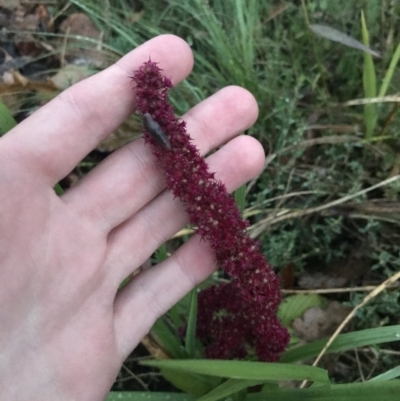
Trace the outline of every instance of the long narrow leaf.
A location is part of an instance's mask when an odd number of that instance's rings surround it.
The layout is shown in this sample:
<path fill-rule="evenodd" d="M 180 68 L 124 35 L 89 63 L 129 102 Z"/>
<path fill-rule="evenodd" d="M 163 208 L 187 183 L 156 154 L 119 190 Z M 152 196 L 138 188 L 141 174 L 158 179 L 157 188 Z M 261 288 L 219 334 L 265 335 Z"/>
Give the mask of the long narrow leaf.
<path fill-rule="evenodd" d="M 386 95 L 388 87 L 392 79 L 395 70 L 397 65 L 400 58 L 400 43 L 399 43 L 392 58 L 389 66 L 383 79 L 382 84 L 379 91 L 378 97 L 383 97 Z"/>
<path fill-rule="evenodd" d="M 328 349 L 327 353 L 337 352 L 364 346 L 373 345 L 400 340 L 400 325 L 395 325 L 370 329 L 349 333 L 339 335 Z M 329 338 L 325 338 L 297 348 L 288 351 L 283 354 L 280 361 L 285 363 L 299 361 L 317 356 L 324 346 L 328 342 Z"/>
<path fill-rule="evenodd" d="M 186 394 L 182 393 L 156 392 L 149 392 L 110 392 L 105 401 L 194 401 L 196 397 Z"/>
<path fill-rule="evenodd" d="M 156 337 L 160 344 L 161 344 L 171 357 L 176 358 L 186 358 L 187 356 L 186 352 L 185 352 L 179 339 L 171 330 L 162 318 L 161 318 L 156 321 L 151 330 L 152 334 Z"/>
<path fill-rule="evenodd" d="M 310 27 L 311 31 L 317 35 L 332 41 L 338 42 L 348 47 L 354 48 L 370 54 L 376 57 L 380 57 L 379 53 L 371 49 L 367 45 L 363 44 L 354 38 L 340 31 L 329 26 L 322 25 L 316 24 L 311 24 Z"/>
<path fill-rule="evenodd" d="M 196 286 L 191 292 L 191 296 L 188 321 L 186 332 L 185 343 L 185 349 L 190 358 L 195 358 L 195 342 L 196 332 L 197 310 L 197 296 L 198 292 Z"/>
<path fill-rule="evenodd" d="M 371 54 L 364 52 L 364 60 L 363 77 L 364 93 L 366 98 L 371 98 L 376 97 L 376 77 L 374 63 Z M 368 104 L 364 106 L 364 122 L 366 131 L 365 135 L 365 139 L 370 140 L 373 135 L 377 120 L 377 113 L 375 104 Z M 362 33 L 363 41 L 366 46 L 369 46 L 369 36 L 363 12 L 361 15 Z"/>
<path fill-rule="evenodd" d="M 398 401 L 400 390 L 400 381 L 394 380 L 393 381 L 381 383 L 370 383 L 372 382 L 335 385 L 329 386 L 312 387 L 307 389 L 284 389 L 274 390 L 257 394 L 247 394 L 246 401 L 313 401 L 380 401 Z M 110 392 L 105 401 L 193 401 L 197 398 L 186 394 L 178 393 L 137 392 Z"/>
<path fill-rule="evenodd" d="M 143 361 L 142 365 L 157 367 L 161 369 L 166 368 L 171 370 L 182 371 L 217 377 L 238 379 L 267 381 L 286 380 L 307 380 L 325 383 L 329 383 L 327 372 L 320 368 L 313 367 L 279 363 L 270 363 L 239 361 L 211 360 L 162 360 L 158 361 Z"/>
<path fill-rule="evenodd" d="M 263 383 L 263 381 L 249 380 L 243 380 L 229 379 L 205 395 L 199 398 L 197 401 L 216 401 L 229 396 L 238 392 L 244 389 Z"/>
<path fill-rule="evenodd" d="M 201 396 L 208 393 L 220 384 L 221 380 L 220 378 L 213 377 L 201 375 L 183 371 L 179 371 L 171 369 L 165 368 L 161 369 L 161 373 L 165 379 L 172 383 L 175 387 L 184 392 L 190 394 L 197 396 Z"/>
<path fill-rule="evenodd" d="M 385 381 L 400 377 L 400 366 L 398 366 L 394 368 L 389 370 L 388 371 L 377 376 L 368 381 L 370 382 L 377 381 Z"/>
<path fill-rule="evenodd" d="M 393 381 L 372 383 L 368 382 L 364 383 L 357 383 L 338 385 L 313 387 L 306 389 L 285 389 L 275 390 L 268 392 L 264 392 L 261 394 L 250 394 L 246 397 L 246 401 L 325 401 L 398 401 L 400 392 L 400 381 L 394 380 Z"/>
<path fill-rule="evenodd" d="M 246 185 L 243 185 L 237 189 L 234 193 L 235 200 L 238 207 L 242 214 L 245 208 L 245 203 L 246 189 Z"/>

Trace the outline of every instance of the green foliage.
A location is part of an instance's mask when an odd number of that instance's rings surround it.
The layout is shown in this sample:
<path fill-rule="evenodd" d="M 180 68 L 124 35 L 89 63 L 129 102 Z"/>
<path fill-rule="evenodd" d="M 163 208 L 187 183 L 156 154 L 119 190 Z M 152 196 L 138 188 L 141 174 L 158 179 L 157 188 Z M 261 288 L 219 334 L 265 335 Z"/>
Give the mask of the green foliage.
<path fill-rule="evenodd" d="M 155 254 L 157 264 L 158 263 L 160 263 L 166 259 L 167 259 L 167 251 L 166 244 L 162 244 L 157 250 Z"/>
<path fill-rule="evenodd" d="M 400 325 L 368 329 L 356 332 L 343 334 L 339 335 L 328 349 L 327 353 L 337 352 L 367 345 L 373 345 L 395 341 L 400 341 Z M 317 356 L 323 348 L 329 339 L 322 339 L 287 351 L 282 355 L 281 362 L 293 362 L 310 358 Z"/>
<path fill-rule="evenodd" d="M 382 97 L 386 95 L 389 86 L 392 80 L 395 70 L 400 58 L 400 42 L 397 46 L 392 58 L 390 62 L 390 64 L 382 81 L 382 83 L 379 92 L 378 97 Z"/>
<path fill-rule="evenodd" d="M 165 367 L 160 369 L 162 376 L 170 382 L 176 387 L 185 393 L 197 396 L 201 396 L 208 393 L 218 386 L 220 379 L 213 377 L 209 377 L 191 372 L 187 372 L 183 370 L 177 371 L 168 367 Z"/>
<path fill-rule="evenodd" d="M 325 299 L 317 294 L 299 294 L 291 296 L 285 298 L 280 305 L 278 312 L 278 316 L 283 325 L 289 328 L 294 320 L 295 319 L 303 316 L 304 312 L 312 307 L 322 307 L 325 303 Z"/>
<path fill-rule="evenodd" d="M 193 401 L 197 399 L 195 397 L 187 394 L 181 393 L 149 392 L 110 392 L 105 401 Z"/>
<path fill-rule="evenodd" d="M 190 358 L 192 358 L 196 356 L 195 348 L 196 336 L 197 309 L 197 298 L 198 290 L 196 286 L 191 292 L 191 297 L 190 301 L 189 314 L 187 324 L 185 342 L 185 349 Z"/>
<path fill-rule="evenodd" d="M 234 194 L 237 206 L 239 206 L 238 207 L 242 214 L 245 208 L 246 200 L 246 198 L 245 200 L 246 194 L 246 185 L 242 185 L 241 187 L 236 190 Z"/>
<path fill-rule="evenodd" d="M 307 390 L 293 390 L 279 389 L 269 386 L 262 393 L 270 399 L 289 399 L 293 397 L 297 399 L 313 399 L 334 400 L 339 394 L 346 399 L 368 399 L 370 393 L 382 392 L 379 399 L 394 400 L 400 386 L 400 382 L 387 384 L 388 380 L 398 377 L 399 373 L 398 367 L 370 381 L 382 382 L 380 385 L 371 383 L 363 384 L 342 385 L 327 385 L 327 375 L 323 370 L 305 365 L 299 365 L 283 363 L 263 363 L 239 361 L 180 360 L 165 360 L 163 361 L 144 361 L 144 365 L 159 367 L 165 376 L 179 387 L 188 393 L 200 396 L 199 401 L 215 401 L 263 383 L 284 380 L 309 380 L 326 384 L 321 387 L 316 385 Z M 400 326 L 391 326 L 340 335 L 331 346 L 328 352 L 339 352 L 350 348 L 395 341 L 400 341 Z M 292 362 L 316 356 L 320 352 L 327 340 L 322 340 L 287 351 L 282 357 L 282 361 Z M 256 394 L 248 393 L 246 400 L 254 400 L 263 399 Z M 229 378 L 218 385 L 217 378 Z"/>
<path fill-rule="evenodd" d="M 0 102 L 0 136 L 2 136 L 3 135 L 16 126 L 16 122 L 13 117 L 11 113 L 5 104 L 1 101 Z"/>
<path fill-rule="evenodd" d="M 55 191 L 58 196 L 61 196 L 64 192 L 64 191 L 60 185 L 60 184 L 57 183 L 54 188 Z"/>
<path fill-rule="evenodd" d="M 329 383 L 327 372 L 320 368 L 304 365 L 302 366 L 293 364 L 275 363 L 268 363 L 241 361 L 211 360 L 162 360 L 160 361 L 144 361 L 143 365 L 173 370 L 187 372 L 215 377 L 248 380 L 270 381 L 291 380 L 309 380 L 324 383 Z"/>
<path fill-rule="evenodd" d="M 398 366 L 394 368 L 389 370 L 384 373 L 374 377 L 374 378 L 370 380 L 370 382 L 377 381 L 385 381 L 394 379 L 400 377 L 400 366 Z"/>
<path fill-rule="evenodd" d="M 364 59 L 363 80 L 365 96 L 367 98 L 372 98 L 376 97 L 376 77 L 374 63 L 371 54 L 364 52 Z M 375 104 L 366 104 L 364 107 L 364 121 L 366 130 L 365 137 L 368 141 L 372 138 L 374 130 L 376 125 L 377 119 L 377 113 Z M 363 12 L 361 15 L 362 33 L 363 41 L 364 45 L 369 46 L 369 36 Z"/>
<path fill-rule="evenodd" d="M 376 383 L 355 383 L 343 385 L 333 385 L 329 387 L 312 387 L 307 389 L 297 390 L 282 389 L 269 392 L 261 395 L 257 394 L 251 395 L 246 398 L 247 401 L 264 401 L 266 398 L 269 401 L 320 401 L 337 401 L 338 399 L 342 401 L 393 401 L 397 400 L 400 388 L 400 381 L 392 381 L 379 385 Z"/>
<path fill-rule="evenodd" d="M 158 341 L 172 358 L 187 358 L 188 356 L 186 352 L 182 346 L 180 339 L 177 332 L 166 323 L 165 319 L 159 318 L 155 323 L 152 329 L 152 333 Z"/>
<path fill-rule="evenodd" d="M 339 399 L 342 401 L 396 401 L 400 388 L 400 381 L 395 380 L 382 384 L 368 382 L 366 383 L 357 383 L 351 384 L 313 387 L 301 390 L 277 389 L 260 393 L 249 394 L 245 399 L 249 401 L 287 401 L 297 400 L 302 401 L 336 401 Z M 183 401 L 194 401 L 196 398 L 179 393 L 161 393 L 126 392 L 122 393 L 112 393 L 107 397 L 106 401 L 127 401 L 131 400 L 140 401 L 166 401 L 170 400 Z M 203 397 L 196 400 L 207 401 L 212 401 L 220 399 L 230 399 L 223 395 L 220 397 Z"/>
<path fill-rule="evenodd" d="M 244 380 L 228 379 L 221 384 L 217 387 L 216 387 L 211 391 L 199 398 L 198 397 L 198 401 L 214 401 L 222 399 L 232 395 L 237 394 L 241 391 L 254 386 L 258 385 L 263 384 L 263 381 L 255 380 Z"/>

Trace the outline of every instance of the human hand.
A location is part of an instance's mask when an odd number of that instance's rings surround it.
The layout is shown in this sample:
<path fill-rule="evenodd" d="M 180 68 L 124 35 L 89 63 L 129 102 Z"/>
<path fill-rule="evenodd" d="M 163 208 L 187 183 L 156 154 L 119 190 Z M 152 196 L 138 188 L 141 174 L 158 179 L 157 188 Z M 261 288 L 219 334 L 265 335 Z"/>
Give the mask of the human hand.
<path fill-rule="evenodd" d="M 138 268 L 162 244 L 188 222 L 182 205 L 165 188 L 162 172 L 143 139 L 132 142 L 111 155 L 73 187 L 58 198 L 52 187 L 135 110 L 134 86 L 129 77 L 150 56 L 176 84 L 188 75 L 193 63 L 191 51 L 186 43 L 173 35 L 164 35 L 147 42 L 104 71 L 68 89 L 20 124 L 0 140 L 0 336 L 0 400 L 78 400 L 97 401 L 105 398 L 124 360 L 150 329 L 154 321 L 216 268 L 211 248 L 196 235 L 163 263 L 139 273 L 123 290 L 118 291 L 119 284 Z M 242 88 L 227 87 L 194 107 L 184 117 L 189 133 L 203 154 L 222 144 L 228 143 L 206 160 L 230 192 L 256 175 L 263 167 L 264 153 L 260 144 L 250 136 L 236 136 L 253 124 L 257 116 L 257 105 L 252 95 Z"/>

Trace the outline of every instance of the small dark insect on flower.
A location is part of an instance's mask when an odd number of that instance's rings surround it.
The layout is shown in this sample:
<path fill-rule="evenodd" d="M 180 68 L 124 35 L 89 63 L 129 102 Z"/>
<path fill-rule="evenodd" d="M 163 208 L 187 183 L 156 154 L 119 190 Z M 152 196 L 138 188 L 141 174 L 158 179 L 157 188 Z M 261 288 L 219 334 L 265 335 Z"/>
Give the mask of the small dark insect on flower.
<path fill-rule="evenodd" d="M 143 124 L 145 128 L 148 132 L 162 147 L 166 149 L 171 150 L 172 147 L 170 142 L 168 138 L 164 132 L 161 127 L 152 117 L 149 113 L 144 113 L 143 116 Z"/>

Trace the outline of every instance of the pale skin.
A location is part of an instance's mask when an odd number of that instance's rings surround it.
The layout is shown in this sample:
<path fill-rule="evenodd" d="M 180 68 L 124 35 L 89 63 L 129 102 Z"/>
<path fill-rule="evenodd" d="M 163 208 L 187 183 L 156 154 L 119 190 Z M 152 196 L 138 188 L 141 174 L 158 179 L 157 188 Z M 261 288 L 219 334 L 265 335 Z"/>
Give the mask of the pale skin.
<path fill-rule="evenodd" d="M 196 235 L 164 262 L 140 273 L 120 292 L 118 288 L 123 279 L 138 269 L 156 249 L 188 222 L 182 204 L 166 191 L 162 172 L 143 139 L 136 140 L 112 154 L 77 184 L 58 198 L 52 187 L 131 114 L 135 111 L 135 92 L 130 77 L 135 69 L 151 57 L 176 84 L 188 76 L 193 66 L 192 51 L 179 37 L 165 35 L 153 39 L 132 51 L 108 69 L 71 87 L 20 124 L 0 140 L 0 400 L 36 401 L 57 400 L 101 401 L 105 398 L 124 360 L 148 332 L 156 319 L 216 269 L 212 249 Z M 241 88 L 232 86 L 222 89 L 190 110 L 183 117 L 187 123 L 188 131 L 203 154 L 218 146 L 225 145 L 207 159 L 211 170 L 232 191 L 258 174 L 264 165 L 264 150 L 255 139 L 240 134 L 254 123 L 258 113 L 256 101 L 250 93 Z"/>

